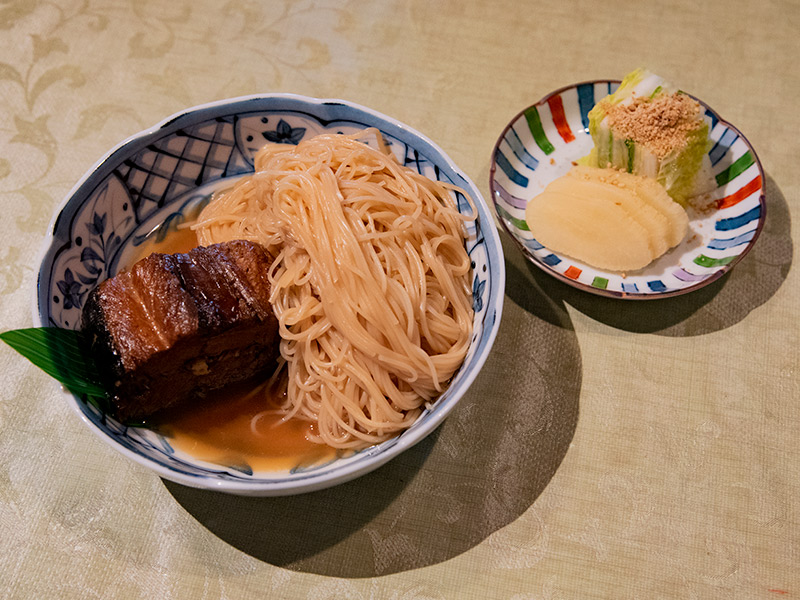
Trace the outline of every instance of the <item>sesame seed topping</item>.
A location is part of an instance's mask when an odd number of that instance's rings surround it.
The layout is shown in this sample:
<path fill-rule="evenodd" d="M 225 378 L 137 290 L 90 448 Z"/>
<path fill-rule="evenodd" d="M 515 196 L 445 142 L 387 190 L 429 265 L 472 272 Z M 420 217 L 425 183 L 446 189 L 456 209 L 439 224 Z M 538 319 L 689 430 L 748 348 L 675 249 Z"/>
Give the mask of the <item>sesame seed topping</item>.
<path fill-rule="evenodd" d="M 663 158 L 673 152 L 682 150 L 687 144 L 687 134 L 702 126 L 699 103 L 685 94 L 678 93 L 659 95 L 652 99 L 640 97 L 634 98 L 632 102 L 625 104 L 614 104 L 603 102 L 609 125 L 614 132 L 615 137 L 630 139 L 646 147 L 659 158 Z"/>

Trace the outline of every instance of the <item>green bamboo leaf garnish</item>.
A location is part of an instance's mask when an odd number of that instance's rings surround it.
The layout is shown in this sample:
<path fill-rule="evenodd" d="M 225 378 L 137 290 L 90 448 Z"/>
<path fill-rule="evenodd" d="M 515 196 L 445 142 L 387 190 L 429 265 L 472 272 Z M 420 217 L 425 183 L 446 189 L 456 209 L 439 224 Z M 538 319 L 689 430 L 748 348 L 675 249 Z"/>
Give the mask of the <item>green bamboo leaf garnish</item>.
<path fill-rule="evenodd" d="M 106 393 L 99 379 L 93 358 L 88 350 L 88 345 L 84 343 L 83 336 L 79 331 L 50 327 L 43 327 L 14 330 L 0 333 L 0 339 L 6 343 L 35 365 L 57 380 L 73 393 L 98 398 L 106 398 Z"/>

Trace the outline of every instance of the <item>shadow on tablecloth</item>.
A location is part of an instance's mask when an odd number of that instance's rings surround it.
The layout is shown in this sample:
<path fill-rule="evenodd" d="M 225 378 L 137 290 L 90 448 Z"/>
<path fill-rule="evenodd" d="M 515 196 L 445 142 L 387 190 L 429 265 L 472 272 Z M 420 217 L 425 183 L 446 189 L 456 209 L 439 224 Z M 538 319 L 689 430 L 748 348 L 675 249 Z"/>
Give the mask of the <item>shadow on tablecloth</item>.
<path fill-rule="evenodd" d="M 581 380 L 581 362 L 577 340 L 564 307 L 550 300 L 533 284 L 523 256 L 506 244 L 507 292 L 502 322 L 493 350 L 479 377 L 447 420 L 434 434 L 371 474 L 331 489 L 298 496 L 279 498 L 245 498 L 192 489 L 165 480 L 165 487 L 188 512 L 218 537 L 251 556 L 282 568 L 340 577 L 371 577 L 424 567 L 448 560 L 478 545 L 492 533 L 517 519 L 532 505 L 554 475 L 568 449 L 576 428 Z"/>
<path fill-rule="evenodd" d="M 744 319 L 752 310 L 765 303 L 776 293 L 788 275 L 792 261 L 793 249 L 790 212 L 784 196 L 771 176 L 765 175 L 766 216 L 764 228 L 750 252 L 724 276 L 705 287 L 682 296 L 655 300 L 627 301 L 602 297 L 578 290 L 551 277 L 530 263 L 526 266 L 543 293 L 561 305 L 568 304 L 599 322 L 627 331 L 677 337 L 701 335 L 725 329 Z"/>

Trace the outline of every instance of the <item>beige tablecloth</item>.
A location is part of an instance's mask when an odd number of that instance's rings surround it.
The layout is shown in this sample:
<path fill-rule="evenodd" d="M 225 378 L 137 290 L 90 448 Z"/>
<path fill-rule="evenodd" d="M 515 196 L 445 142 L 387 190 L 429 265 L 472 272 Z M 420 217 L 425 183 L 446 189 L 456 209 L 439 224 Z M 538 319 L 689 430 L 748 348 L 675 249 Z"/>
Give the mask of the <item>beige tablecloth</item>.
<path fill-rule="evenodd" d="M 503 320 L 493 353 L 465 400 L 434 436 L 369 476 L 336 488 L 295 498 L 248 499 L 198 491 L 164 481 L 101 443 L 73 414 L 53 381 L 3 345 L 0 354 L 4 381 L 0 423 L 0 598 L 230 598 L 379 599 L 791 598 L 800 595 L 800 420 L 798 416 L 800 304 L 792 219 L 800 214 L 800 67 L 800 6 L 795 0 L 626 2 L 422 1 L 273 1 L 10 0 L 0 4 L 0 330 L 30 326 L 39 249 L 54 210 L 75 182 L 114 144 L 186 107 L 242 94 L 274 91 L 343 98 L 391 115 L 432 137 L 474 179 L 488 200 L 489 161 L 496 138 L 512 117 L 550 91 L 578 81 L 618 77 L 645 64 L 711 105 L 750 139 L 765 167 L 768 209 L 765 230 L 752 252 L 723 280 L 682 298 L 642 303 L 606 300 L 567 288 L 528 264 L 504 235 L 508 280 Z"/>

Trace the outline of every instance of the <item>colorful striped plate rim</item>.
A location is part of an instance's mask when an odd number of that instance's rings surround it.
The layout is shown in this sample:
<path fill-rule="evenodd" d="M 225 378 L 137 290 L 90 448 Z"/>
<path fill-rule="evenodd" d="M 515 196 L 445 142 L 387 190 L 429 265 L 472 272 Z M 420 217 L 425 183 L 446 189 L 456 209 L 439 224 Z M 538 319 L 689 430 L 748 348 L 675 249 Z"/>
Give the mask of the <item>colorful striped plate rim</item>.
<path fill-rule="evenodd" d="M 644 269 L 628 274 L 602 270 L 549 250 L 533 238 L 525 221 L 526 203 L 543 190 L 551 181 L 567 172 L 576 160 L 587 154 L 593 145 L 588 130 L 588 112 L 598 100 L 615 90 L 620 82 L 616 80 L 595 80 L 568 86 L 552 92 L 514 117 L 501 134 L 494 148 L 490 173 L 491 196 L 500 223 L 528 259 L 549 274 L 574 287 L 603 296 L 627 299 L 653 299 L 680 295 L 699 289 L 722 277 L 750 251 L 763 228 L 766 211 L 764 173 L 754 149 L 742 133 L 697 98 L 711 122 L 710 136 L 713 145 L 707 154 L 718 186 L 710 197 L 711 210 L 689 210 L 690 232 L 682 243 Z"/>

